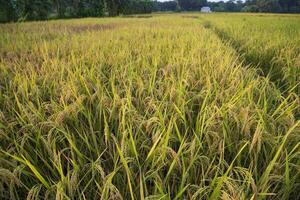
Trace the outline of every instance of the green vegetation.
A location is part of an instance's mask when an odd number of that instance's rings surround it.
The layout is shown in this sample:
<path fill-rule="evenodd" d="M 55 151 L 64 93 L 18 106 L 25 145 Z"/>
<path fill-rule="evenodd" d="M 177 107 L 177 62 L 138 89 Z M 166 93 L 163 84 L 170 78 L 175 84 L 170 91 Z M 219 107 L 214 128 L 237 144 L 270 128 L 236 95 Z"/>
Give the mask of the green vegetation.
<path fill-rule="evenodd" d="M 95 17 L 114 16 L 124 14 L 148 13 L 152 11 L 153 5 L 152 0 L 0 0 L 0 22 L 18 21 L 31 20 L 42 20 L 56 18 L 68 18 L 91 17 Z"/>
<path fill-rule="evenodd" d="M 257 65 L 263 72 L 263 76 L 270 76 L 271 80 L 274 81 L 281 90 L 294 90 L 299 96 L 300 94 L 300 29 L 299 16 L 293 15 L 277 16 L 279 15 L 229 15 L 223 14 L 225 15 L 209 15 L 204 18 L 215 25 L 215 30 L 223 40 L 226 40 L 232 43 L 235 47 L 243 56 L 248 64 Z"/>
<path fill-rule="evenodd" d="M 163 2 L 155 0 L 0 0 L 0 22 L 25 21 L 68 18 L 93 17 L 100 17 L 126 15 L 139 14 L 164 11 L 171 11 L 175 12 L 186 11 L 200 11 L 203 6 L 209 6 L 215 12 L 254 12 L 287 13 L 300 13 L 300 0 L 249 0 L 243 1 L 239 0 L 235 0 L 212 2 L 205 0 L 177 0 L 163 1 Z"/>
<path fill-rule="evenodd" d="M 0 199 L 220 199 L 300 199 L 300 130 L 299 67 L 299 15 L 249 15 L 217 14 L 207 15 L 182 13 L 180 14 L 142 15 L 115 18 L 59 20 L 47 22 L 34 22 L 0 25 Z"/>
<path fill-rule="evenodd" d="M 163 11 L 176 11 L 180 10 L 185 11 L 199 11 L 202 6 L 208 6 L 215 12 L 261 12 L 266 13 L 264 12 L 275 13 L 300 13 L 300 0 L 232 0 L 224 1 L 220 0 L 218 1 L 194 0 L 170 0 L 162 2 L 156 2 L 156 6 Z"/>

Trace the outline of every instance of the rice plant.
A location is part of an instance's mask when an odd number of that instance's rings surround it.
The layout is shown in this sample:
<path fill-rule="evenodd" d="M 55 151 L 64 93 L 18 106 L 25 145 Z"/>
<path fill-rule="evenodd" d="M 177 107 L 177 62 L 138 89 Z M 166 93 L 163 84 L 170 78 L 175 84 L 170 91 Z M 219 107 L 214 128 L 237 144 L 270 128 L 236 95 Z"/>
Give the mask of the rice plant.
<path fill-rule="evenodd" d="M 269 76 L 277 85 L 277 87 L 283 91 L 292 91 L 300 95 L 300 79 L 299 81 L 300 73 L 300 22 L 299 24 L 300 17 L 297 15 L 271 15 L 262 14 L 258 15 L 240 14 L 217 14 L 204 16 L 203 18 L 214 24 L 217 31 L 224 39 L 230 41 L 235 47 L 244 57 L 248 64 L 250 64 L 262 70 L 264 76 Z"/>
<path fill-rule="evenodd" d="M 300 145 L 299 96 L 291 90 L 285 93 L 267 76 L 262 76 L 257 68 L 245 64 L 244 57 L 230 43 L 223 40 L 214 29 L 204 24 L 205 15 L 180 13 L 176 14 L 157 14 L 147 18 L 94 18 L 0 25 L 0 199 L 211 199 L 299 199 L 300 177 Z M 258 20 L 256 16 L 248 16 L 252 20 Z"/>

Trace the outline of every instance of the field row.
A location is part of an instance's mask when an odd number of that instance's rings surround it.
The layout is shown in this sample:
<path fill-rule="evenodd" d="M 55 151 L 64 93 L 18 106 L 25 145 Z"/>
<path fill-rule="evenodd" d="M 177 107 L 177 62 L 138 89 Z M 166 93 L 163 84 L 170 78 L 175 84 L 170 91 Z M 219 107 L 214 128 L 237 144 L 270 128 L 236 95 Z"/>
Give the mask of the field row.
<path fill-rule="evenodd" d="M 278 88 L 286 93 L 294 92 L 300 96 L 300 22 L 299 24 L 300 17 L 296 15 L 245 15 L 237 14 L 233 15 L 227 14 L 222 14 L 218 15 L 207 15 L 203 17 L 204 22 L 211 24 L 216 32 L 222 39 L 231 43 L 242 55 L 245 60 L 245 63 L 261 69 L 264 76 L 269 76 L 271 80 L 275 82 Z"/>

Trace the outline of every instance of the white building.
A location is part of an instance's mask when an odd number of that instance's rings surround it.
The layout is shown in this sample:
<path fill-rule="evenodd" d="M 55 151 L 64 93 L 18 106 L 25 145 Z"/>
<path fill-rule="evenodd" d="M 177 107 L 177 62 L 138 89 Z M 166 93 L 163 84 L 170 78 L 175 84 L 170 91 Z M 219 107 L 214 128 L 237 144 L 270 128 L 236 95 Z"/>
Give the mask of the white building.
<path fill-rule="evenodd" d="M 202 7 L 201 10 L 201 12 L 206 13 L 211 13 L 211 11 L 210 7 Z"/>

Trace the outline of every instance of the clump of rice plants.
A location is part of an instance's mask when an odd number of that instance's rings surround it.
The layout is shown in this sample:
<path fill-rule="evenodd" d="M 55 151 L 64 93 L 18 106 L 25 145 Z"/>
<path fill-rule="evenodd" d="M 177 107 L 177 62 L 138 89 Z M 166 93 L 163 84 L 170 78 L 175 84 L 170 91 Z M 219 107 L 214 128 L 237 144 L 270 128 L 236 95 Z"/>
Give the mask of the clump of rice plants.
<path fill-rule="evenodd" d="M 292 92 L 287 95 L 283 94 L 270 79 L 259 75 L 258 70 L 244 65 L 240 55 L 230 44 L 221 40 L 213 29 L 203 27 L 202 18 L 183 17 L 179 14 L 166 15 L 154 15 L 150 18 L 120 18 L 61 20 L 46 22 L 34 22 L 19 24 L 5 24 L 0 27 L 0 199 L 273 199 L 298 199 L 300 155 L 299 150 L 300 145 L 299 96 Z"/>
<path fill-rule="evenodd" d="M 207 15 L 202 17 L 206 20 L 209 20 L 222 35 L 226 35 L 226 39 L 232 42 L 238 50 L 242 53 L 248 64 L 252 64 L 254 66 L 259 66 L 265 76 L 269 76 L 277 85 L 282 91 L 292 91 L 299 95 L 300 91 L 299 79 L 300 75 L 300 53 L 299 49 L 300 43 L 300 31 L 299 16 L 295 15 L 285 15 L 281 16 L 275 15 L 248 15 L 242 14 L 230 15 Z M 247 20 L 242 19 L 246 16 Z"/>

